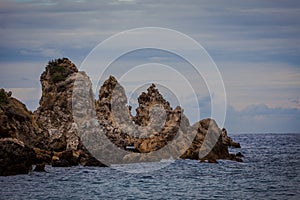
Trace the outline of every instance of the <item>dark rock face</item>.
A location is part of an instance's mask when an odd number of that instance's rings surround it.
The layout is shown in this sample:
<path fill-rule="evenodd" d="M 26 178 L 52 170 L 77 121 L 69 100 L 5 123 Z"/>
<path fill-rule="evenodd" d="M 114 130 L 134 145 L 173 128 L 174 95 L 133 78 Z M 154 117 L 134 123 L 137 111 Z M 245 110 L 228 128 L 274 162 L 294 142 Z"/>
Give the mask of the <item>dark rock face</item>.
<path fill-rule="evenodd" d="M 35 163 L 38 164 L 42 164 L 47 163 L 47 164 L 51 163 L 53 154 L 54 153 L 50 151 L 45 149 L 35 148 L 34 146 L 33 150 L 35 151 L 36 156 Z"/>
<path fill-rule="evenodd" d="M 12 97 L 12 93 L 4 91 L 4 89 L 0 89 L 0 125 L 1 123 L 0 130 L 0 138 L 14 138 L 19 140 L 23 142 L 29 146 L 45 147 L 44 141 L 44 137 L 41 131 L 36 123 L 34 118 L 31 112 L 27 110 L 26 106 L 18 100 Z"/>
<path fill-rule="evenodd" d="M 59 157 L 59 159 L 55 160 L 53 160 L 52 165 L 54 167 L 69 167 L 78 165 L 79 161 L 79 155 L 81 154 L 72 150 L 62 151 Z"/>
<path fill-rule="evenodd" d="M 214 163 L 219 159 L 225 159 L 239 161 L 243 161 L 235 155 L 229 153 L 228 147 L 232 145 L 227 141 L 231 141 L 233 142 L 231 138 L 226 135 L 222 134 L 222 130 L 218 126 L 214 120 L 207 118 L 209 119 L 204 119 L 193 125 L 192 128 L 197 130 L 197 134 L 193 141 L 192 145 L 190 147 L 181 157 L 185 159 L 200 159 L 200 161 L 206 161 Z M 209 137 L 213 141 L 217 142 L 210 144 L 210 141 L 204 144 L 205 137 Z M 201 149 L 204 145 L 206 149 L 207 148 L 212 149 L 208 152 L 201 153 Z M 199 157 L 199 155 L 204 155 L 203 157 Z"/>
<path fill-rule="evenodd" d="M 241 148 L 240 144 L 235 142 L 229 137 L 228 138 L 227 131 L 224 127 L 222 130 L 222 140 L 223 144 L 228 146 L 230 147 L 237 148 Z"/>
<path fill-rule="evenodd" d="M 102 167 L 106 167 L 106 165 L 105 165 L 98 160 L 92 156 L 88 156 L 86 157 L 82 157 L 81 160 L 81 165 L 86 166 Z"/>
<path fill-rule="evenodd" d="M 33 171 L 40 172 L 46 172 L 45 169 L 45 164 L 44 163 L 42 164 L 37 164 L 34 169 Z"/>
<path fill-rule="evenodd" d="M 28 173 L 31 169 L 33 164 L 45 161 L 39 159 L 36 152 L 33 147 L 40 147 L 35 149 L 44 148 L 46 147 L 45 138 L 40 129 L 36 123 L 33 114 L 29 111 L 28 111 L 25 105 L 16 99 L 11 96 L 13 94 L 10 92 L 5 92 L 3 88 L 0 92 L 0 156 L 1 163 L 0 165 L 0 175 L 11 175 Z"/>
<path fill-rule="evenodd" d="M 16 139 L 8 138 L 4 138 L 0 139 L 0 175 L 3 176 L 13 175 L 20 174 L 26 174 L 30 172 L 32 168 L 32 165 L 35 159 L 35 153 L 32 148 L 31 148 L 27 146 L 22 142 Z"/>

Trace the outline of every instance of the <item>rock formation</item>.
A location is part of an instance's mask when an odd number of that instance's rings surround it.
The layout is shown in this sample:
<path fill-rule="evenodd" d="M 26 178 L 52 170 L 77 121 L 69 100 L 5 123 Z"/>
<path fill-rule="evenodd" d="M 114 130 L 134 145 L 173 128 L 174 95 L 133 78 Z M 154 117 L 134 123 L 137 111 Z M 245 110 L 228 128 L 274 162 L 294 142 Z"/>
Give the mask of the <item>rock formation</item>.
<path fill-rule="evenodd" d="M 79 139 L 76 135 L 74 130 L 74 126 L 72 119 L 72 91 L 73 85 L 76 75 L 78 71 L 75 65 L 66 59 L 58 59 L 58 60 L 49 62 L 48 66 L 47 66 L 45 71 L 41 75 L 40 79 L 42 86 L 42 96 L 40 100 L 40 105 L 34 113 L 37 122 L 49 138 L 48 145 L 48 149 L 55 151 L 63 151 L 68 149 L 75 150 L 77 149 L 79 143 Z"/>
<path fill-rule="evenodd" d="M 184 147 L 184 145 L 178 145 L 187 143 L 186 140 L 190 139 L 188 134 L 183 135 L 181 130 L 185 130 L 189 123 L 186 117 L 182 113 L 182 109 L 179 107 L 172 109 L 168 101 L 166 101 L 153 84 L 148 88 L 147 92 L 142 93 L 138 98 L 139 106 L 136 110 L 137 112 L 136 116 L 131 116 L 131 108 L 127 104 L 127 98 L 124 89 L 113 76 L 110 76 L 108 80 L 106 80 L 100 89 L 98 101 L 96 103 L 96 110 L 98 119 L 104 130 L 105 134 L 110 140 L 113 143 L 121 149 L 125 150 L 129 146 L 134 147 L 135 151 L 142 153 L 129 156 L 124 154 L 123 162 L 158 161 L 162 159 L 167 159 L 171 157 L 176 158 L 185 152 L 180 152 Z M 176 145 L 166 145 L 173 141 L 175 137 L 178 140 Z"/>
<path fill-rule="evenodd" d="M 211 119 L 204 119 L 191 126 L 187 117 L 183 114 L 183 110 L 179 106 L 174 109 L 170 106 L 169 102 L 165 100 L 153 84 L 144 92 L 138 98 L 139 105 L 136 111 L 136 116 L 132 116 L 130 112 L 130 107 L 126 105 L 127 101 L 124 89 L 112 75 L 104 83 L 99 92 L 99 98 L 96 104 L 96 110 L 99 122 L 103 125 L 106 135 L 114 144 L 123 149 L 127 146 L 133 146 L 139 152 L 144 154 L 137 154 L 132 157 L 125 156 L 125 160 L 136 161 L 146 161 L 145 154 L 152 153 L 152 159 L 147 161 L 155 161 L 166 158 L 164 155 L 171 156 L 176 159 L 179 155 L 182 158 L 195 159 L 203 161 L 216 162 L 217 159 L 226 159 L 242 161 L 233 154 L 229 154 L 228 147 L 239 147 L 239 143 L 235 143 L 228 137 L 225 129 L 221 130 L 217 125 L 215 121 Z M 169 148 L 156 154 L 156 152 L 166 146 Z M 204 139 L 207 135 L 210 139 L 203 145 Z M 177 144 L 173 145 L 167 145 L 175 139 Z M 201 149 L 204 145 L 209 152 L 199 152 L 206 150 Z M 202 153 L 203 157 L 199 158 Z M 189 146 L 185 145 L 192 144 Z"/>
<path fill-rule="evenodd" d="M 0 176 L 4 176 L 20 174 L 27 174 L 32 168 L 32 164 L 34 164 L 35 157 L 35 153 L 34 150 L 26 145 L 21 141 L 16 139 L 8 138 L 1 138 L 0 141 Z"/>
<path fill-rule="evenodd" d="M 228 147 L 231 146 L 228 142 L 229 141 L 233 142 L 231 138 L 224 134 L 222 134 L 222 130 L 218 127 L 214 119 L 204 119 L 196 123 L 190 128 L 193 130 L 197 129 L 197 133 L 191 145 L 181 157 L 185 159 L 200 159 L 200 161 L 216 162 L 219 159 L 225 159 L 239 161 L 243 161 L 238 156 L 229 153 Z M 206 136 L 210 140 L 204 140 Z M 216 143 L 213 142 L 211 145 L 210 141 L 216 141 Z M 199 157 L 200 155 L 204 155 L 203 157 Z M 208 148 L 207 152 L 205 148 Z M 237 142 L 236 144 L 240 145 Z M 201 149 L 203 152 L 202 154 Z"/>
<path fill-rule="evenodd" d="M 32 146 L 36 146 L 45 147 L 41 136 L 41 132 L 39 128 L 35 122 L 34 118 L 31 112 L 27 110 L 26 106 L 22 103 L 16 99 L 11 96 L 12 94 L 11 92 L 7 92 L 3 89 L 0 89 L 0 156 L 0 175 L 12 175 L 22 173 L 28 173 L 31 169 L 33 164 L 36 160 L 36 156 L 35 152 L 32 148 Z"/>
<path fill-rule="evenodd" d="M 239 143 L 235 143 L 227 134 L 226 128 L 221 130 L 213 119 L 204 119 L 191 126 L 182 108 L 178 106 L 173 109 L 168 102 L 153 84 L 138 97 L 138 106 L 134 117 L 131 113 L 131 107 L 127 105 L 127 99 L 124 89 L 113 76 L 109 77 L 100 88 L 98 100 L 95 100 L 89 77 L 83 72 L 79 72 L 76 66 L 66 58 L 50 61 L 40 78 L 42 86 L 42 95 L 38 109 L 33 113 L 27 110 L 25 105 L 11 96 L 11 92 L 6 92 L 1 88 L 0 93 L 0 161 L 0 175 L 8 175 L 20 173 L 28 173 L 31 169 L 32 164 L 37 164 L 36 171 L 44 171 L 45 163 L 57 167 L 73 166 L 80 164 L 86 166 L 105 166 L 105 164 L 157 161 L 170 158 L 194 159 L 202 161 L 215 162 L 219 159 L 227 159 L 241 161 L 241 156 L 228 153 L 228 147 L 240 147 Z M 121 153 L 116 157 L 111 150 L 112 146 L 117 147 Z M 100 158 L 109 158 L 111 162 L 102 163 Z M 128 152 L 128 147 L 133 148 L 136 153 Z M 101 154 L 98 160 L 94 157 L 97 153 Z M 109 148 L 96 149 L 101 145 Z M 77 127 L 86 127 L 83 131 Z M 85 143 L 83 139 L 87 139 L 89 143 Z"/>
<path fill-rule="evenodd" d="M 40 78 L 42 86 L 42 96 L 40 100 L 40 105 L 34 113 L 37 122 L 47 136 L 48 140 L 48 149 L 54 152 L 63 152 L 54 158 L 52 162 L 53 166 L 69 166 L 81 164 L 84 165 L 103 166 L 103 164 L 95 159 L 91 158 L 90 154 L 80 142 L 77 130 L 77 125 L 74 123 L 72 109 L 72 97 L 75 80 L 80 76 L 89 80 L 89 79 L 84 72 L 79 72 L 76 66 L 71 61 L 66 58 L 62 58 L 49 62 L 45 70 L 42 74 Z"/>
<path fill-rule="evenodd" d="M 34 146 L 43 148 L 45 145 L 43 140 L 44 138 L 41 131 L 38 126 L 31 112 L 27 110 L 26 106 L 18 100 L 12 97 L 12 92 L 7 92 L 3 89 L 0 89 L 0 125 L 1 123 L 0 130 L 0 138 L 13 138 L 17 139 L 21 141 L 25 144 L 29 146 Z"/>
<path fill-rule="evenodd" d="M 224 145 L 226 145 L 230 147 L 237 148 L 241 148 L 240 144 L 235 142 L 229 137 L 228 138 L 227 131 L 225 128 L 223 128 L 221 133 L 222 137 L 222 141 Z"/>
<path fill-rule="evenodd" d="M 125 130 L 130 128 L 132 120 L 132 118 L 129 111 L 129 107 L 126 106 L 127 100 L 123 87 L 119 85 L 116 79 L 111 75 L 108 80 L 105 81 L 100 89 L 99 94 L 99 99 L 96 103 L 96 114 L 100 123 L 103 127 L 106 136 L 116 145 L 120 148 L 125 149 L 125 146 L 130 143 L 130 138 L 128 134 L 127 134 Z M 124 122 L 129 125 L 124 127 L 123 128 L 119 126 L 121 122 Z M 114 113 L 113 107 L 117 108 Z"/>

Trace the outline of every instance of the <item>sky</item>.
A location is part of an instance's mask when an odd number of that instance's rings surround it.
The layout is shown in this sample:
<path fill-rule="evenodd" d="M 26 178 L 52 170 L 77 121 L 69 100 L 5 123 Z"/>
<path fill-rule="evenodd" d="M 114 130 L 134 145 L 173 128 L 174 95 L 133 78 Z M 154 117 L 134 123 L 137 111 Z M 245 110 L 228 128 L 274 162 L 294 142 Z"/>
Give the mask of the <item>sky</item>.
<path fill-rule="evenodd" d="M 128 29 L 147 27 L 161 27 L 176 30 L 189 36 L 203 46 L 218 68 L 224 82 L 227 100 L 227 112 L 225 122 L 225 126 L 230 134 L 239 133 L 300 133 L 300 2 L 296 0 L 253 0 L 249 1 L 233 0 L 196 0 L 192 1 L 170 0 L 157 1 L 123 0 L 100 1 L 96 0 L 62 0 L 58 1 L 46 0 L 0 0 L 0 87 L 12 91 L 13 95 L 26 104 L 29 109 L 34 110 L 38 107 L 38 102 L 41 95 L 41 89 L 39 78 L 49 60 L 61 57 L 67 57 L 79 67 L 90 52 L 100 43 L 112 36 Z M 171 66 L 180 65 L 180 69 L 185 70 L 189 64 L 175 56 L 155 51 L 142 51 L 127 55 L 126 59 L 120 58 L 115 64 L 117 69 L 126 65 L 134 65 L 153 62 L 166 63 Z M 196 80 L 200 83 L 196 89 L 197 98 L 202 118 L 209 117 L 211 104 L 211 97 L 203 80 Z M 183 97 L 185 112 L 192 122 L 199 120 L 191 113 L 194 107 L 189 106 L 189 95 L 184 88 L 179 87 L 175 94 Z M 124 77 L 124 84 L 128 94 L 135 93 L 130 88 L 130 84 Z M 191 80 L 195 77 L 189 76 L 187 80 Z M 111 73 L 119 73 L 116 69 Z"/>

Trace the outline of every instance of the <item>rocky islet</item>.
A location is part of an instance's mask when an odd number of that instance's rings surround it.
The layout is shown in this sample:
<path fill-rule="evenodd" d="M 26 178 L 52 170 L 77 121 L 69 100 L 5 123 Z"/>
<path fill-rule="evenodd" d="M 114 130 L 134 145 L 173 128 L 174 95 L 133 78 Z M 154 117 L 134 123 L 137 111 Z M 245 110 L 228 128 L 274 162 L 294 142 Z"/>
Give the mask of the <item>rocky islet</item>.
<path fill-rule="evenodd" d="M 178 106 L 173 109 L 160 93 L 154 83 L 138 97 L 138 106 L 134 117 L 131 113 L 131 107 L 127 105 L 127 99 L 124 89 L 113 76 L 109 77 L 100 88 L 98 101 L 94 99 L 89 78 L 84 72 L 80 72 L 74 64 L 66 57 L 49 62 L 40 78 L 42 86 L 42 95 L 37 110 L 33 112 L 29 111 L 23 103 L 13 97 L 11 92 L 7 92 L 3 89 L 0 90 L 0 141 L 1 145 L 0 156 L 0 175 L 11 175 L 30 172 L 33 164 L 37 166 L 36 171 L 43 171 L 45 164 L 50 164 L 55 167 L 67 167 L 76 165 L 91 166 L 106 166 L 106 164 L 98 160 L 89 152 L 94 149 L 86 148 L 81 139 L 81 134 L 73 114 L 72 106 L 85 106 L 89 104 L 92 109 L 90 113 L 95 112 L 96 120 L 100 125 L 102 133 L 116 146 L 125 151 L 128 146 L 134 147 L 137 153 L 114 158 L 122 163 L 156 161 L 172 157 L 176 159 L 194 159 L 206 162 L 215 162 L 219 159 L 225 159 L 241 161 L 241 155 L 229 154 L 229 147 L 239 148 L 241 146 L 228 137 L 226 129 L 221 130 L 213 119 L 204 119 L 191 126 L 182 108 Z M 82 88 L 87 98 L 82 103 L 79 97 L 78 103 L 71 100 L 74 93 L 74 85 L 80 82 L 85 84 Z M 203 139 L 208 136 L 214 138 L 215 143 L 209 144 Z M 199 157 L 204 146 L 209 147 L 200 159 Z M 108 150 L 104 155 L 113 157 Z M 82 117 L 88 113 L 81 113 Z"/>

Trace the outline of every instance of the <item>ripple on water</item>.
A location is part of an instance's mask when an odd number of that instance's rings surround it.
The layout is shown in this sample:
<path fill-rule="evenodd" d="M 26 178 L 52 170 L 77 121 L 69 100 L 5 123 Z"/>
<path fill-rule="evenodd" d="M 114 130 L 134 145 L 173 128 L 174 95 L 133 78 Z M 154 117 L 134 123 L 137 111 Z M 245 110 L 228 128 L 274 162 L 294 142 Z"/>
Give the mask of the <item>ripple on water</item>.
<path fill-rule="evenodd" d="M 0 188 L 1 194 L 0 199 L 114 199 L 228 199 L 300 199 L 300 180 L 299 176 L 300 166 L 300 134 L 243 134 L 232 137 L 237 141 L 241 143 L 242 148 L 237 150 L 233 149 L 229 151 L 235 152 L 240 151 L 245 157 L 243 163 L 239 163 L 230 161 L 221 161 L 217 164 L 202 163 L 192 160 L 179 160 L 172 163 L 159 170 L 146 173 L 128 173 L 111 168 L 83 167 L 59 168 L 53 168 L 50 166 L 46 166 L 47 173 L 39 173 L 33 172 L 28 175 L 21 175 L 5 177 L 0 177 Z M 159 168 L 162 163 L 151 163 L 153 168 Z M 144 165 L 132 166 L 135 167 L 141 167 Z"/>

